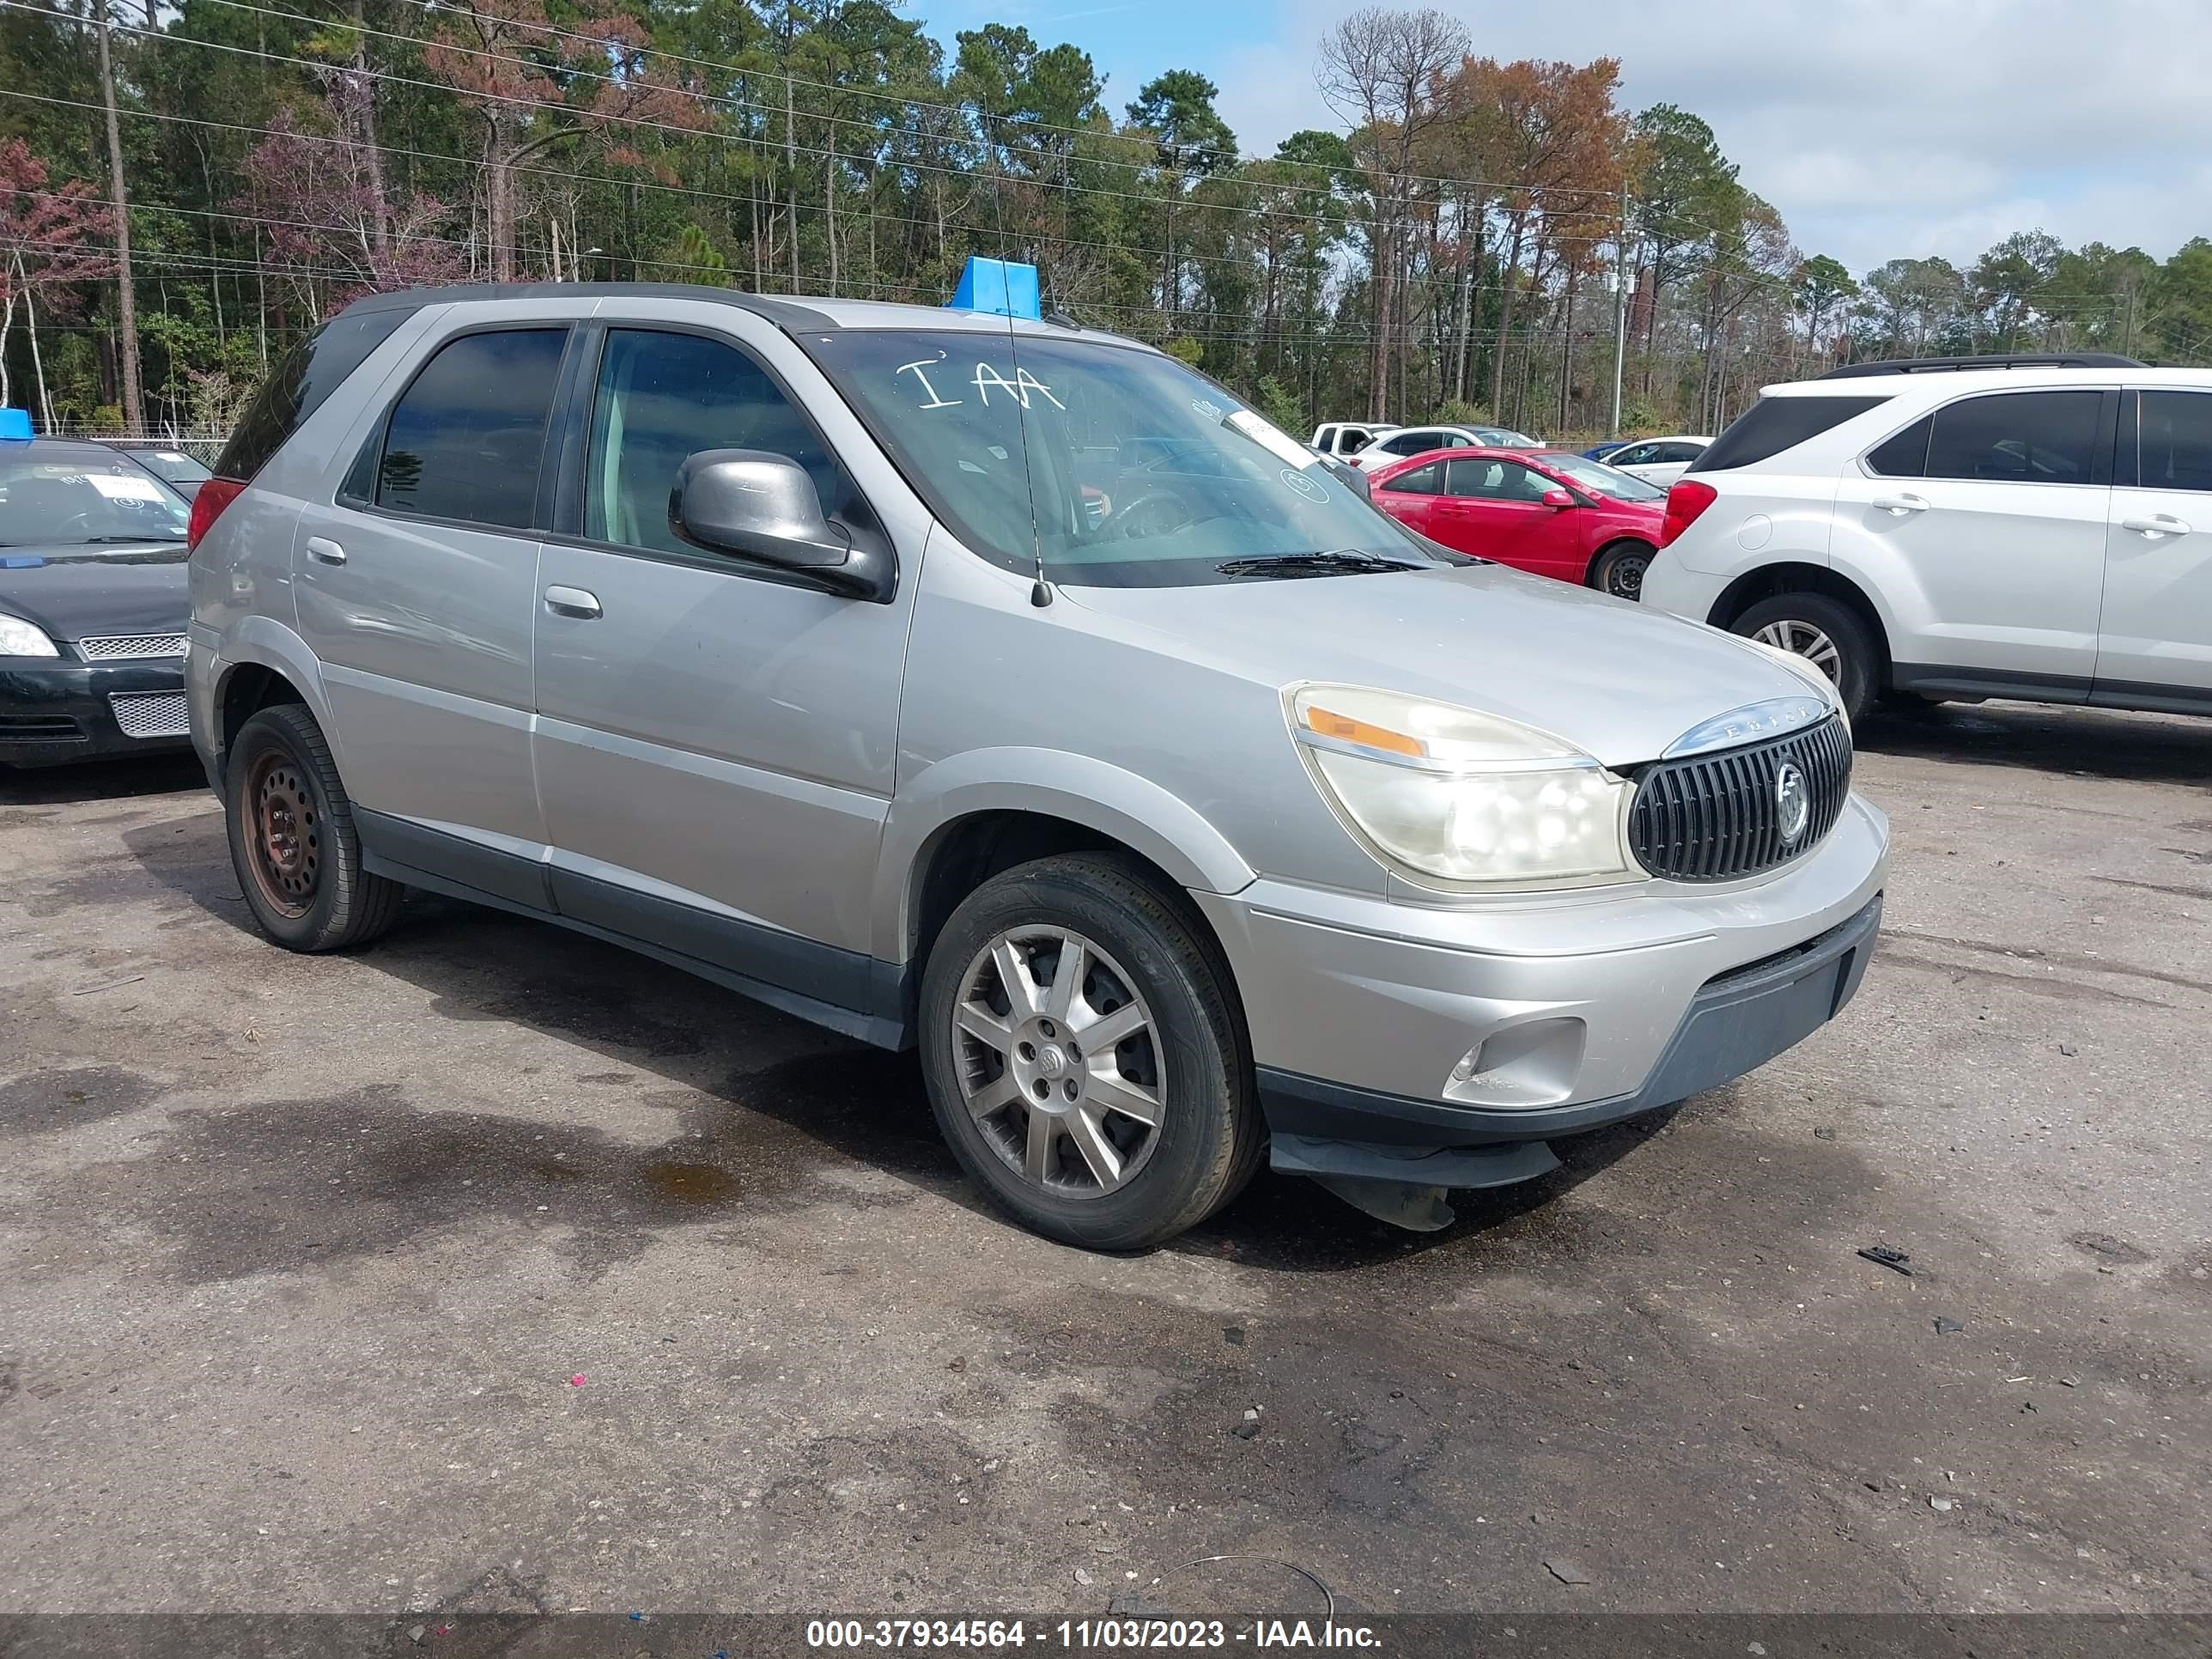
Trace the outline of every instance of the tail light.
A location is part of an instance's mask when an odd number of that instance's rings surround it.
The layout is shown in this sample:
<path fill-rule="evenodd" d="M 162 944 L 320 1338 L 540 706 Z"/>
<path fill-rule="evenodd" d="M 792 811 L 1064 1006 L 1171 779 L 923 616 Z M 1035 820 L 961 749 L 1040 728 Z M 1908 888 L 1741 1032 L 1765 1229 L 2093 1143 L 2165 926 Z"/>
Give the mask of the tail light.
<path fill-rule="evenodd" d="M 1668 495 L 1658 544 L 1662 549 L 1671 544 L 1712 504 L 1718 494 L 1712 486 L 1697 479 L 1685 478 L 1674 483 Z"/>
<path fill-rule="evenodd" d="M 217 477 L 203 481 L 191 502 L 187 534 L 188 547 L 195 550 L 222 512 L 246 487 L 243 481 Z"/>

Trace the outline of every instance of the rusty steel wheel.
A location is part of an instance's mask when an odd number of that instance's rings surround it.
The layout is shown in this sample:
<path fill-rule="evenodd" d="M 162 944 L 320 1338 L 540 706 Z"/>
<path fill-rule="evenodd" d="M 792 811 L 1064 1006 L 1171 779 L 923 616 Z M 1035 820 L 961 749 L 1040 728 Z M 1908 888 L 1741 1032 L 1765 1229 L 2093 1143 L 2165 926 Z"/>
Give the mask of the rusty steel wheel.
<path fill-rule="evenodd" d="M 246 833 L 253 854 L 251 870 L 270 905 L 289 917 L 303 916 L 313 902 L 321 873 L 321 828 L 312 785 L 295 764 L 282 754 L 265 753 L 257 757 L 238 809 L 252 815 Z"/>
<path fill-rule="evenodd" d="M 295 951 L 329 951 L 362 944 L 385 931 L 397 916 L 404 890 L 398 883 L 367 869 L 350 800 L 323 733 L 304 705 L 288 703 L 264 708 L 245 720 L 228 745 L 224 774 L 228 838 L 242 896 L 259 927 L 274 941 Z"/>

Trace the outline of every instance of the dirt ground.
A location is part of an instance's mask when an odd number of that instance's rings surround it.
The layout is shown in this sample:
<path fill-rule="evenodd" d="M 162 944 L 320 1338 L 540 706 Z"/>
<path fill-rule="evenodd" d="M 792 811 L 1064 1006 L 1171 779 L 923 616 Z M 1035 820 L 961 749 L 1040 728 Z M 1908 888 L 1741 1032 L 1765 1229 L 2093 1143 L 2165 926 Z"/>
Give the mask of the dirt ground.
<path fill-rule="evenodd" d="M 1859 777 L 1897 830 L 1884 945 L 1844 1018 L 1753 1077 L 1651 1119 L 1559 1146 L 1567 1167 L 1534 1187 L 1462 1200 L 1455 1228 L 1421 1238 L 1385 1230 L 1297 1180 L 1269 1176 L 1204 1230 L 1146 1257 L 1088 1256 L 1027 1237 L 985 1211 L 933 1134 L 913 1060 L 868 1051 L 613 948 L 463 904 L 418 897 L 389 939 L 355 957 L 290 957 L 250 933 L 215 808 L 190 762 L 0 778 L 0 1613 L 520 1607 L 1086 1613 L 1132 1591 L 1190 1613 L 1233 1596 L 1317 1614 L 1312 1577 L 1364 1610 L 2212 1610 L 2212 723 L 1995 706 L 1868 727 Z M 1879 1243 L 1910 1253 L 1910 1279 L 1855 1254 Z"/>

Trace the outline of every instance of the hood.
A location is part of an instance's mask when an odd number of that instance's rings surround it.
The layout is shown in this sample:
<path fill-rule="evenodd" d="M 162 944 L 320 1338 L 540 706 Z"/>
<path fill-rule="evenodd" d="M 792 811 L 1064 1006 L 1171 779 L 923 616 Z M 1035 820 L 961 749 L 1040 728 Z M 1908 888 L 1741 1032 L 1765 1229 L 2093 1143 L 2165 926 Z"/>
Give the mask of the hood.
<path fill-rule="evenodd" d="M 1158 648 L 1274 688 L 1301 681 L 1340 682 L 1410 693 L 1503 716 L 1554 734 L 1614 769 L 1651 761 L 1698 724 L 1753 702 L 1807 694 L 1807 681 L 1746 640 L 1584 589 L 1492 565 L 1394 573 L 1249 580 L 1193 586 L 1136 588 L 1071 586 L 1059 591 L 1082 607 L 1151 631 Z"/>
<path fill-rule="evenodd" d="M 88 547 L 80 544 L 0 546 L 0 611 L 29 620 L 58 642 L 121 635 L 184 632 L 189 614 L 187 548 L 180 543 L 155 543 Z"/>

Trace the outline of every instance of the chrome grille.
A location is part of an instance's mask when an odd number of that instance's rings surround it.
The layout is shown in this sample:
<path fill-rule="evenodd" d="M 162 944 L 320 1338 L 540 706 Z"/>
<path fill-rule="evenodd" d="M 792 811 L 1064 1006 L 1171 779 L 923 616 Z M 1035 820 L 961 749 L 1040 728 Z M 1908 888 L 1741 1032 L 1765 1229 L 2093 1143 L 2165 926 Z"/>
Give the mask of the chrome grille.
<path fill-rule="evenodd" d="M 185 694 L 182 690 L 143 694 L 118 694 L 110 696 L 112 708 L 123 734 L 134 738 L 172 738 L 189 735 L 188 707 Z"/>
<path fill-rule="evenodd" d="M 186 653 L 186 635 L 181 633 L 121 636 L 110 636 L 78 641 L 76 648 L 88 661 L 101 661 L 119 659 L 180 657 Z"/>
<path fill-rule="evenodd" d="M 1835 823 L 1849 791 L 1852 759 L 1850 734 L 1840 718 L 1832 717 L 1810 728 L 1766 742 L 1653 764 L 1644 771 L 1630 813 L 1630 845 L 1638 861 L 1652 874 L 1685 881 L 1723 881 L 1751 876 L 1780 865 L 1814 847 Z M 1794 764 L 1804 778 L 1808 809 L 1805 829 L 1793 842 L 1784 841 L 1777 781 L 1784 763 Z"/>

